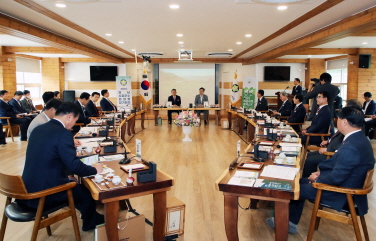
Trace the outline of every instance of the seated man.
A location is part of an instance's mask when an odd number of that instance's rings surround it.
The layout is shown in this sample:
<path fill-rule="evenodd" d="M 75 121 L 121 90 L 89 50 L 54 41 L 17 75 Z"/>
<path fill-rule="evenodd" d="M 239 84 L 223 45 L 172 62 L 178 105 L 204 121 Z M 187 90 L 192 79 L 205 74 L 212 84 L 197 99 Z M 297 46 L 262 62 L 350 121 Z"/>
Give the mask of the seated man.
<path fill-rule="evenodd" d="M 303 96 L 299 94 L 296 94 L 293 99 L 295 106 L 295 107 L 291 115 L 287 120 L 288 123 L 304 123 L 305 121 L 306 113 L 306 109 L 302 103 L 303 99 Z M 296 125 L 292 125 L 292 128 L 298 133 L 300 132 L 300 128 Z"/>
<path fill-rule="evenodd" d="M 109 100 L 109 91 L 107 89 L 103 89 L 101 92 L 101 93 L 103 97 L 100 102 L 100 105 L 102 109 L 102 111 L 117 111 L 117 107 Z"/>
<path fill-rule="evenodd" d="M 281 92 L 279 95 L 280 98 L 282 102 L 282 104 L 278 111 L 273 111 L 273 115 L 286 116 L 290 116 L 292 111 L 293 107 L 292 103 L 288 100 L 288 93 L 284 92 Z"/>
<path fill-rule="evenodd" d="M 325 91 L 321 92 L 318 93 L 317 100 L 318 108 L 316 114 L 313 119 L 311 124 L 307 129 L 302 131 L 302 136 L 301 134 L 302 142 L 302 143 L 306 143 L 307 138 L 306 133 L 317 133 L 321 134 L 328 133 L 329 127 L 331 123 L 332 119 L 332 112 L 329 107 L 328 104 L 328 93 Z M 317 136 L 311 136 L 310 139 L 310 144 L 317 145 L 318 145 L 322 142 L 321 137 Z"/>
<path fill-rule="evenodd" d="M 316 196 L 317 189 L 313 188 L 311 183 L 315 182 L 348 188 L 362 188 L 368 171 L 374 168 L 375 160 L 372 147 L 369 141 L 361 131 L 364 120 L 364 115 L 361 109 L 356 107 L 344 107 L 338 114 L 338 120 L 337 125 L 340 132 L 344 135 L 343 144 L 333 156 L 329 159 L 322 161 L 319 165 L 320 172 L 312 173 L 310 178 L 300 178 L 300 196 L 299 200 L 291 200 L 289 206 L 289 233 L 298 233 L 297 227 L 303 211 L 305 199 L 314 200 Z M 339 211 L 347 205 L 346 195 L 342 193 L 337 193 L 323 190 L 322 195 L 321 202 Z M 354 201 L 357 206 L 359 217 L 364 215 L 368 212 L 367 195 L 354 196 Z M 267 218 L 267 224 L 271 227 L 275 228 L 274 218 Z"/>
<path fill-rule="evenodd" d="M 168 97 L 168 102 L 172 102 L 172 106 L 175 107 L 180 107 L 181 103 L 181 99 L 180 96 L 176 95 L 176 89 L 172 89 L 171 92 L 171 96 Z M 174 112 L 179 113 L 179 111 L 177 110 L 168 110 L 168 123 L 171 124 L 172 120 L 172 113 Z"/>
<path fill-rule="evenodd" d="M 372 93 L 368 92 L 365 92 L 364 94 L 364 98 L 365 100 L 363 104 L 363 111 L 365 115 L 374 115 L 376 112 L 376 104 L 372 98 Z"/>
<path fill-rule="evenodd" d="M 14 113 L 17 114 L 24 114 L 29 112 L 24 108 L 23 107 L 20 100 L 21 100 L 22 96 L 23 96 L 23 92 L 21 91 L 17 91 L 14 93 L 14 97 L 8 102 L 13 108 Z"/>
<path fill-rule="evenodd" d="M 199 95 L 196 95 L 194 104 L 195 106 L 200 108 L 204 107 L 204 102 L 208 102 L 208 96 L 204 94 L 205 90 L 202 86 L 199 90 Z M 204 120 L 206 126 L 208 123 L 208 117 L 209 111 L 207 110 L 196 110 L 195 112 L 197 115 L 199 117 L 201 113 L 204 113 Z"/>
<path fill-rule="evenodd" d="M 264 97 L 264 90 L 260 89 L 259 91 L 258 89 L 257 96 L 257 104 L 255 110 L 258 111 L 267 111 L 268 109 L 268 103 L 266 99 Z"/>
<path fill-rule="evenodd" d="M 74 104 L 75 104 L 79 107 L 80 111 L 79 117 L 76 123 L 82 123 L 85 125 L 86 125 L 91 122 L 89 118 L 89 114 L 87 112 L 85 107 L 88 102 L 90 98 L 90 94 L 86 92 L 84 92 L 80 95 L 79 99 L 74 102 Z"/>
<path fill-rule="evenodd" d="M 13 124 L 20 125 L 21 135 L 20 141 L 27 141 L 27 130 L 31 120 L 30 118 L 23 118 L 18 115 L 14 114 L 13 107 L 7 102 L 9 99 L 9 95 L 8 91 L 4 90 L 0 90 L 0 117 L 10 117 L 10 123 Z M 7 120 L 3 119 L 1 123 L 7 125 Z"/>
<path fill-rule="evenodd" d="M 27 190 L 29 193 L 37 192 L 68 183 L 67 171 L 71 172 L 80 176 L 85 176 L 94 175 L 103 171 L 101 165 L 94 165 L 94 167 L 89 166 L 80 161 L 80 158 L 76 156 L 76 149 L 74 146 L 72 133 L 69 131 L 76 122 L 79 116 L 80 108 L 75 104 L 66 102 L 60 105 L 56 112 L 55 118 L 46 123 L 36 127 L 31 134 L 26 153 L 26 157 L 25 164 L 22 176 Z M 92 230 L 99 224 L 104 223 L 104 216 L 97 213 L 95 202 L 92 198 L 90 193 L 85 186 L 81 184 L 77 184 L 72 190 L 76 209 L 80 210 L 83 221 L 82 231 Z M 45 206 L 50 206 L 67 201 L 66 192 L 61 192 L 47 197 L 45 201 Z M 21 203 L 31 208 L 37 208 L 39 199 L 33 199 L 31 200 L 15 200 L 19 203 Z"/>
<path fill-rule="evenodd" d="M 25 90 L 23 91 L 24 97 L 21 101 L 22 107 L 29 113 L 38 112 L 33 103 L 31 97 L 30 91 L 29 90 Z"/>
<path fill-rule="evenodd" d="M 100 96 L 101 95 L 97 92 L 93 92 L 90 99 L 87 103 L 86 106 L 86 110 L 87 112 L 89 117 L 99 117 L 100 115 L 98 110 L 96 106 L 96 102 L 97 102 Z"/>
<path fill-rule="evenodd" d="M 46 123 L 55 117 L 56 110 L 57 110 L 59 106 L 63 103 L 62 101 L 56 98 L 54 98 L 47 102 L 47 103 L 45 107 L 45 110 L 33 119 L 30 124 L 27 131 L 27 137 L 29 140 L 30 136 L 30 135 L 35 128 L 40 125 Z"/>

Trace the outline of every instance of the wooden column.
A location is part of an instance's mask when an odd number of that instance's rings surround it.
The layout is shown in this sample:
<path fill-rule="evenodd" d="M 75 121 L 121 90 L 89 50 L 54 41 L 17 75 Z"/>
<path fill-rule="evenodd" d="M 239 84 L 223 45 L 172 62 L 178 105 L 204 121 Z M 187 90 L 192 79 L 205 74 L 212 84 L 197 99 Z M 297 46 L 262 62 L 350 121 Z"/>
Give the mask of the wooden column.
<path fill-rule="evenodd" d="M 359 55 L 348 55 L 348 67 L 347 65 L 348 72 L 347 91 L 347 99 L 358 99 L 358 83 L 359 67 L 358 69 L 359 63 Z M 363 93 L 364 93 L 363 91 L 362 95 L 363 97 Z M 362 103 L 364 100 L 360 102 Z"/>
<path fill-rule="evenodd" d="M 8 91 L 11 96 L 13 96 L 13 95 L 17 89 L 16 88 L 16 57 L 14 53 L 5 53 L 5 52 L 2 47 L 1 49 L 0 68 L 0 85 L 1 89 L 4 89 Z"/>
<path fill-rule="evenodd" d="M 42 93 L 46 92 L 47 91 L 59 91 L 60 89 L 60 75 L 62 70 L 59 58 L 43 58 L 42 61 Z"/>
<path fill-rule="evenodd" d="M 308 59 L 308 63 L 306 65 L 307 71 L 306 69 L 305 80 L 305 87 L 308 88 L 310 81 L 310 79 L 315 78 L 319 78 L 322 73 L 326 72 L 325 64 L 325 60 L 323 59 Z"/>
<path fill-rule="evenodd" d="M 65 63 L 61 62 L 61 58 L 59 58 L 59 87 L 60 85 L 59 91 L 61 91 L 65 90 L 65 71 L 64 64 Z"/>

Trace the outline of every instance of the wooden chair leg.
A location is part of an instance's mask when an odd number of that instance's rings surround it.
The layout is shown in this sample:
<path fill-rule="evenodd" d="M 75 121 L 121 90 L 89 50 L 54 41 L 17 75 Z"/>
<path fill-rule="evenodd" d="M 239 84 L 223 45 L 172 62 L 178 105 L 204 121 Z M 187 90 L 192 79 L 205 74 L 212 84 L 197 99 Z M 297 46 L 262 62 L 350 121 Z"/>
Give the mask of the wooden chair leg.
<path fill-rule="evenodd" d="M 125 200 L 119 200 L 119 204 L 120 210 L 125 210 L 123 211 L 128 210 L 128 207 Z"/>
<path fill-rule="evenodd" d="M 4 239 L 6 228 L 7 223 L 8 219 L 6 215 L 5 216 L 5 211 L 4 210 L 1 226 L 0 231 L 0 241 L 3 241 Z M 4 209 L 5 210 L 5 207 L 9 205 L 11 203 L 11 199 L 13 198 L 7 197 Z"/>
<path fill-rule="evenodd" d="M 316 217 L 315 231 L 316 230 L 318 230 L 321 218 L 320 217 Z M 319 210 L 323 210 L 323 206 L 321 205 L 319 205 Z"/>
<path fill-rule="evenodd" d="M 48 236 L 52 236 L 51 228 L 52 227 L 48 226 L 46 228 Z M 42 218 L 47 219 L 48 217 L 48 215 L 46 215 Z"/>
<path fill-rule="evenodd" d="M 42 213 L 44 208 L 45 200 L 46 197 L 41 197 L 39 201 L 36 215 L 34 223 L 34 225 L 31 238 L 30 240 L 32 241 L 36 241 L 40 225 L 40 223 L 42 219 Z"/>
<path fill-rule="evenodd" d="M 14 142 L 14 138 L 13 133 L 11 127 L 11 125 L 8 129 L 8 137 L 10 135 L 12 139 L 13 143 Z"/>
<path fill-rule="evenodd" d="M 354 203 L 351 195 L 350 194 L 346 194 L 348 202 L 350 212 L 356 237 L 357 241 L 361 241 L 362 240 L 360 232 L 359 225 L 356 212 L 355 209 Z"/>
<path fill-rule="evenodd" d="M 314 227 L 315 229 L 316 224 L 316 220 L 319 207 L 319 205 L 321 200 L 322 190 L 317 190 L 316 198 L 312 212 L 311 219 L 307 236 L 307 241 L 311 241 L 313 237 Z"/>
<path fill-rule="evenodd" d="M 369 236 L 366 223 L 365 218 L 364 216 L 360 216 L 361 223 L 364 235 L 366 241 L 369 241 Z"/>
<path fill-rule="evenodd" d="M 71 213 L 73 226 L 75 235 L 76 241 L 81 241 L 81 239 L 78 225 L 76 211 L 74 204 L 73 196 L 72 194 L 72 190 L 70 189 L 68 189 L 67 192 L 68 199 L 70 210 Z"/>

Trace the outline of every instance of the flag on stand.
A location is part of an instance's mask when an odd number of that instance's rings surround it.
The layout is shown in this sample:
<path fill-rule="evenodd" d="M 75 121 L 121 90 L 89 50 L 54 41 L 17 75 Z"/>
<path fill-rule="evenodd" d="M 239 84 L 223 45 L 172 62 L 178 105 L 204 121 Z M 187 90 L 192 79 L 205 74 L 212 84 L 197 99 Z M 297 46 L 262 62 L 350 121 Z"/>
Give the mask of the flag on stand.
<path fill-rule="evenodd" d="M 140 93 L 141 101 L 145 107 L 151 103 L 151 88 L 150 83 L 148 80 L 147 71 L 148 70 L 144 69 L 144 72 L 142 76 L 142 81 L 140 85 Z"/>
<path fill-rule="evenodd" d="M 240 90 L 239 87 L 237 79 L 237 74 L 235 71 L 234 76 L 232 87 L 231 90 L 232 91 L 231 102 L 231 106 L 234 106 L 241 102 L 240 101 L 239 90 Z"/>

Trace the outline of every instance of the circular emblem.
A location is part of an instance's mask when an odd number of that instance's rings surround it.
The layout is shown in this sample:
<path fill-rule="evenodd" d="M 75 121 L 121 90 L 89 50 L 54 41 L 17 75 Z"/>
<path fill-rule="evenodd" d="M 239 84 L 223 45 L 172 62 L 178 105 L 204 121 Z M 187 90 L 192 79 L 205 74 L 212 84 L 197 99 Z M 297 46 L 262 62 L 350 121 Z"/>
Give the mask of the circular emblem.
<path fill-rule="evenodd" d="M 237 84 L 233 84 L 232 87 L 232 92 L 238 92 L 239 90 L 239 85 Z"/>
<path fill-rule="evenodd" d="M 145 80 L 143 82 L 142 80 L 141 87 L 143 90 L 148 90 L 150 88 L 150 84 L 149 81 Z"/>
<path fill-rule="evenodd" d="M 126 86 L 127 84 L 127 80 L 126 79 L 122 79 L 121 78 L 120 83 L 122 86 Z"/>

